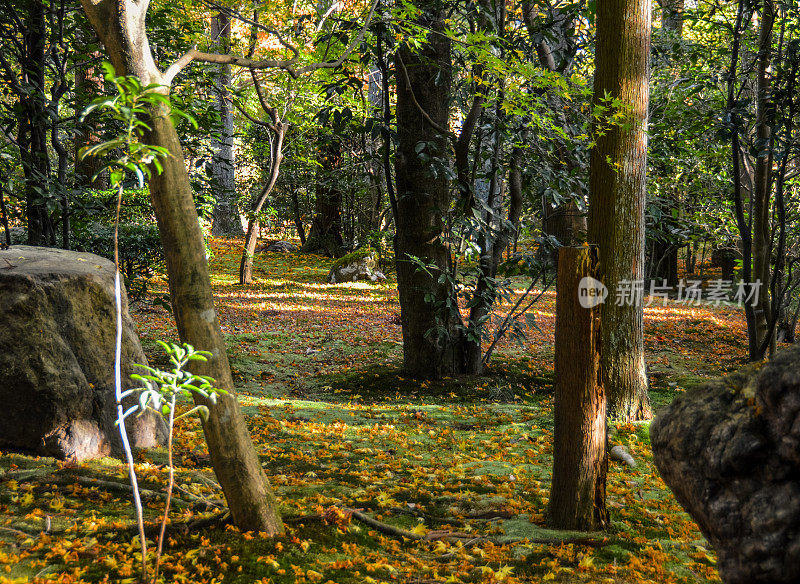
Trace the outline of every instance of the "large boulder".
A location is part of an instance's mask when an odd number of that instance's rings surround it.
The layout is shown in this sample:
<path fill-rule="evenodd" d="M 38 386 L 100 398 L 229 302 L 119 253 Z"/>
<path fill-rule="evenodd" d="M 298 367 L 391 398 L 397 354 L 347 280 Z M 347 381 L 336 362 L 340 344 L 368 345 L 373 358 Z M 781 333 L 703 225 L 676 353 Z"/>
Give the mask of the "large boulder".
<path fill-rule="evenodd" d="M 375 259 L 375 255 L 372 251 L 358 250 L 335 261 L 330 270 L 328 276 L 328 282 L 333 284 L 338 283 L 365 280 L 373 282 L 383 281 L 387 278 L 377 267 L 377 263 Z"/>
<path fill-rule="evenodd" d="M 92 254 L 26 246 L 13 246 L 0 252 L 0 406 L 0 448 L 63 458 L 82 459 L 118 452 L 121 441 L 115 423 L 116 417 L 113 368 L 115 345 L 114 268 L 112 262 Z M 123 289 L 122 383 L 124 388 L 134 387 L 129 375 L 139 370 L 134 364 L 147 362 L 128 312 L 126 296 Z M 155 415 L 128 418 L 129 439 L 134 447 L 151 447 L 164 442 L 164 422 Z M 134 405 L 137 400 L 132 396 L 126 405 Z"/>
<path fill-rule="evenodd" d="M 800 583 L 800 347 L 794 347 L 777 355 L 772 361 L 760 368 L 754 365 L 726 377 L 714 380 L 677 398 L 651 425 L 651 439 L 656 465 L 678 500 L 697 522 L 702 532 L 718 552 L 718 569 L 723 580 L 729 584 Z"/>

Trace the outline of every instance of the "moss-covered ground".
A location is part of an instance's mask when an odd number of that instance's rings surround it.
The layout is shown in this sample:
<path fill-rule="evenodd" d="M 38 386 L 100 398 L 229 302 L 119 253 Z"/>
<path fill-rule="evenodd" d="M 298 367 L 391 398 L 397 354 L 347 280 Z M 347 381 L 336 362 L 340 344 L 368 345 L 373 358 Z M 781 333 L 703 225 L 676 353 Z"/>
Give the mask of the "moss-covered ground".
<path fill-rule="evenodd" d="M 213 240 L 211 266 L 221 319 L 239 396 L 259 453 L 286 518 L 286 535 L 276 538 L 240 531 L 225 522 L 223 497 L 211 470 L 199 421 L 181 421 L 176 439 L 178 499 L 168 532 L 162 571 L 164 582 L 272 583 L 597 582 L 718 582 L 713 552 L 660 478 L 652 460 L 647 424 L 612 424 L 613 442 L 625 445 L 639 464 L 634 469 L 611 460 L 608 480 L 609 530 L 601 533 L 566 533 L 547 530 L 545 522 L 551 475 L 554 294 L 546 292 L 534 308 L 535 321 L 523 346 L 502 342 L 485 376 L 422 382 L 403 376 L 398 298 L 392 282 L 330 285 L 324 282 L 332 260 L 316 256 L 265 253 L 255 257 L 255 284 L 244 287 L 235 283 L 241 241 Z M 77 464 L 0 452 L 0 582 L 135 582 L 138 576 L 137 546 L 125 468 L 112 458 Z M 686 306 L 672 302 L 646 308 L 646 348 L 652 400 L 656 411 L 681 392 L 743 363 L 744 320 L 734 307 Z M 170 313 L 146 300 L 134 306 L 133 315 L 151 364 L 165 365 L 154 340 L 177 340 Z M 160 509 L 166 473 L 164 451 L 137 452 L 139 480 L 148 492 L 146 518 L 153 523 Z M 431 538 L 430 542 L 383 534 L 339 510 L 356 509 L 384 523 Z M 154 297 L 167 292 L 162 282 L 152 283 Z M 458 535 L 447 540 L 435 539 L 443 532 Z"/>

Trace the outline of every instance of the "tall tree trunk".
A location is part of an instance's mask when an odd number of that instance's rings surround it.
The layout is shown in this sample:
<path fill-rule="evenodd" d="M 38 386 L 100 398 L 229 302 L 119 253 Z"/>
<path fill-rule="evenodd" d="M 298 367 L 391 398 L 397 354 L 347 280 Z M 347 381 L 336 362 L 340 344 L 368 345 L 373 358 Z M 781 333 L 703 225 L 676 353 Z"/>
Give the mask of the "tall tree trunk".
<path fill-rule="evenodd" d="M 211 169 L 215 190 L 215 204 L 213 212 L 212 235 L 241 235 L 242 227 L 237 206 L 236 196 L 233 113 L 230 101 L 231 64 L 219 64 L 215 81 L 216 107 L 220 117 L 220 131 L 219 138 L 214 140 L 214 152 Z M 220 53 L 226 53 L 230 51 L 231 35 L 230 17 L 225 13 L 221 12 L 212 18 L 211 35 Z"/>
<path fill-rule="evenodd" d="M 772 156 L 770 145 L 771 129 L 770 110 L 772 106 L 770 65 L 774 22 L 774 7 L 773 0 L 764 0 L 762 9 L 757 66 L 756 93 L 756 147 L 757 153 L 755 163 L 753 200 L 753 277 L 762 283 L 757 305 L 755 309 L 755 347 L 760 346 L 768 333 L 767 321 L 771 307 L 769 287 L 771 276 L 771 251 L 772 245 L 771 222 L 771 182 Z M 756 361 L 764 356 L 758 348 L 751 356 Z M 775 343 L 769 342 L 773 350 Z"/>
<path fill-rule="evenodd" d="M 644 216 L 646 192 L 647 117 L 649 96 L 649 59 L 651 12 L 651 0 L 599 0 L 597 5 L 596 62 L 593 99 L 595 106 L 607 107 L 606 96 L 619 101 L 626 115 L 625 123 L 611 125 L 603 119 L 604 132 L 600 133 L 591 154 L 590 179 L 589 242 L 599 246 L 603 281 L 610 291 L 610 299 L 604 307 L 602 326 L 602 383 L 607 393 L 610 414 L 625 420 L 638 420 L 651 418 L 643 349 L 643 306 L 640 298 L 618 305 L 615 301 L 615 294 L 621 284 L 643 280 Z"/>
<path fill-rule="evenodd" d="M 752 252 L 753 246 L 751 227 L 745 215 L 743 192 L 743 182 L 746 172 L 742 167 L 743 157 L 740 141 L 740 122 L 738 113 L 736 85 L 738 74 L 742 36 L 749 18 L 745 18 L 747 0 L 737 0 L 737 12 L 732 38 L 730 67 L 726 76 L 726 109 L 731 119 L 731 157 L 733 188 L 732 196 L 734 207 L 734 215 L 741 239 L 741 247 L 743 259 L 742 276 L 744 282 L 752 282 L 753 278 Z M 755 308 L 751 302 L 744 302 L 744 309 L 748 332 L 749 354 L 751 360 L 757 359 L 758 349 Z"/>
<path fill-rule="evenodd" d="M 154 175 L 150 183 L 151 196 L 165 253 L 172 306 L 181 340 L 214 354 L 207 363 L 197 362 L 196 372 L 214 377 L 217 387 L 232 392 L 219 398 L 216 404 L 206 403 L 211 414 L 203 426 L 215 473 L 224 492 L 234 523 L 242 530 L 262 531 L 272 535 L 283 532 L 276 500 L 264 473 L 233 390 L 233 384 L 225 346 L 214 305 L 203 241 L 181 146 L 174 126 L 164 110 L 152 111 L 148 143 L 167 148 L 172 155 L 163 160 L 163 173 Z M 153 60 L 146 34 L 145 19 L 148 3 L 143 0 L 81 0 L 89 19 L 105 46 L 111 60 L 118 72 L 138 76 L 144 84 L 163 83 L 164 79 Z"/>
<path fill-rule="evenodd" d="M 599 274 L 597 247 L 561 248 L 559 252 L 556 306 L 555 356 L 555 394 L 553 472 L 550 500 L 548 511 L 550 525 L 555 528 L 592 531 L 603 529 L 608 523 L 606 500 L 607 451 L 606 400 L 600 374 L 601 360 L 601 304 L 594 305 L 595 296 L 583 295 L 586 278 L 596 279 Z"/>
<path fill-rule="evenodd" d="M 47 147 L 47 130 L 50 123 L 46 111 L 45 82 L 47 31 L 44 3 L 40 0 L 32 0 L 28 3 L 22 42 L 22 49 L 20 63 L 24 92 L 20 97 L 18 112 L 18 141 L 25 180 L 24 185 L 29 245 L 55 245 L 55 234 L 46 203 L 50 192 L 51 167 Z"/>
<path fill-rule="evenodd" d="M 396 59 L 398 73 L 396 115 L 398 140 L 395 167 L 397 199 L 395 253 L 403 339 L 404 369 L 413 376 L 434 379 L 457 374 L 463 370 L 463 346 L 457 305 L 453 307 L 454 297 L 450 278 L 450 251 L 443 241 L 445 224 L 450 202 L 449 181 L 443 172 L 435 173 L 429 159 L 423 160 L 416 148 L 418 144 L 425 143 L 427 157 L 448 157 L 447 137 L 440 131 L 448 126 L 451 83 L 450 40 L 443 34 L 446 11 L 445 3 L 435 0 L 425 0 L 416 5 L 421 10 L 420 24 L 431 30 L 425 45 L 414 51 L 407 44 L 400 47 Z M 426 269 L 420 268 L 414 258 L 428 265 Z"/>

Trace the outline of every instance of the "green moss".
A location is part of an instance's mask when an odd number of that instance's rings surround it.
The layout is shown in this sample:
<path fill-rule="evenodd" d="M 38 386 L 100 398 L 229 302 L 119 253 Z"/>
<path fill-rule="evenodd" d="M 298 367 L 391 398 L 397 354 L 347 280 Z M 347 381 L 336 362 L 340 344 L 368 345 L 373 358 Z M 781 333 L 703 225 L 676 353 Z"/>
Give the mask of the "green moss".
<path fill-rule="evenodd" d="M 365 246 L 367 247 L 360 248 L 334 261 L 331 267 L 333 269 L 342 267 L 371 255 L 374 253 L 370 246 Z"/>

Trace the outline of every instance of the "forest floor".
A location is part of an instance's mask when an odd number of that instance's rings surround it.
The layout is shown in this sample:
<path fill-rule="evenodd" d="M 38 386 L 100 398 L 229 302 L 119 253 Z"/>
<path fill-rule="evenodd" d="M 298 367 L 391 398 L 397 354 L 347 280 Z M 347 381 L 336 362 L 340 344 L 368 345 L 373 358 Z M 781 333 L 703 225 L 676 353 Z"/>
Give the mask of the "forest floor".
<path fill-rule="evenodd" d="M 485 376 L 428 383 L 405 379 L 400 370 L 402 355 L 398 298 L 393 284 L 325 284 L 330 260 L 312 255 L 262 253 L 255 258 L 255 285 L 242 287 L 236 281 L 241 242 L 215 239 L 210 264 L 237 388 L 256 444 L 287 521 L 287 535 L 273 539 L 239 531 L 220 520 L 222 496 L 210 467 L 198 421 L 181 421 L 176 438 L 178 498 L 162 563 L 165 582 L 242 583 L 300 583 L 575 582 L 618 583 L 719 582 L 713 552 L 660 478 L 652 460 L 647 424 L 612 424 L 613 442 L 624 445 L 639 463 L 633 468 L 611 460 L 607 484 L 611 527 L 604 533 L 563 533 L 544 528 L 552 461 L 552 406 L 554 294 L 547 291 L 533 309 L 535 320 L 523 347 L 503 341 Z M 138 560 L 125 469 L 112 458 L 76 464 L 0 452 L 0 582 L 136 582 Z M 681 391 L 744 364 L 745 326 L 741 310 L 730 306 L 660 303 L 645 309 L 648 372 L 655 412 Z M 169 312 L 152 301 L 167 290 L 157 281 L 149 298 L 133 305 L 132 314 L 151 364 L 166 365 L 155 340 L 178 340 Z M 138 453 L 138 473 L 148 491 L 147 518 L 155 522 L 166 477 L 163 450 Z M 381 532 L 341 510 L 357 509 L 376 520 L 414 534 L 416 539 Z"/>

